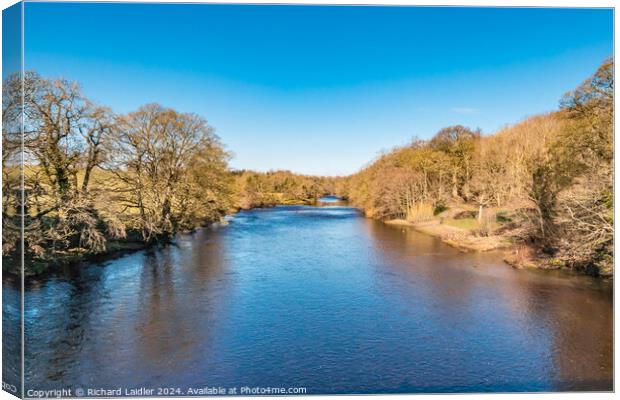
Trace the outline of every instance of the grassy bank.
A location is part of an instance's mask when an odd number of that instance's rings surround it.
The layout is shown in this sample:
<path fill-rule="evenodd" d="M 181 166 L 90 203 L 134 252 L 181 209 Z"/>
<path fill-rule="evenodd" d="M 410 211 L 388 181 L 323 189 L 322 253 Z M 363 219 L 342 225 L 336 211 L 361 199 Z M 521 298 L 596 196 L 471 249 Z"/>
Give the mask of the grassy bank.
<path fill-rule="evenodd" d="M 476 225 L 471 220 L 452 222 L 443 221 L 439 218 L 428 221 L 415 223 L 400 219 L 386 221 L 387 224 L 394 225 L 408 226 L 422 233 L 439 238 L 444 242 L 449 245 L 465 251 L 486 251 L 510 248 L 513 244 L 510 238 L 500 235 L 478 236 L 474 233 L 474 229 L 465 227 Z"/>

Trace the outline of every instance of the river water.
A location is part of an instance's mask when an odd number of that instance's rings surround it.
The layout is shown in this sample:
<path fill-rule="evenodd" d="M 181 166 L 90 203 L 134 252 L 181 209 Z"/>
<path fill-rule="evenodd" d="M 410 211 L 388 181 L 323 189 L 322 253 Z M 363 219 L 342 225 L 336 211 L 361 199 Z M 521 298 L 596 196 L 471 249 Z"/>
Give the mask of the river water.
<path fill-rule="evenodd" d="M 179 236 L 175 246 L 135 253 L 29 284 L 25 296 L 26 356 L 26 389 L 70 388 L 171 387 L 184 391 L 191 387 L 305 387 L 308 394 L 346 393 L 599 390 L 612 390 L 612 285 L 592 279 L 555 272 L 514 270 L 503 263 L 499 254 L 462 253 L 429 236 L 363 218 L 354 208 L 329 204 L 323 207 L 287 206 L 239 212 L 227 224 Z M 4 281 L 5 313 L 19 296 L 14 284 Z M 17 336 L 4 333 L 5 347 L 16 345 Z"/>

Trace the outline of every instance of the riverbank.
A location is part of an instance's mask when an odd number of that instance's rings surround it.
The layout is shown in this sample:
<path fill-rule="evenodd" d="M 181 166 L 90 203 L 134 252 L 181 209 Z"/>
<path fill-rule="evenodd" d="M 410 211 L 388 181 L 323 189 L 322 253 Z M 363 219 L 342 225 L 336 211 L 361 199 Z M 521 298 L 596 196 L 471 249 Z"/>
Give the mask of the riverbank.
<path fill-rule="evenodd" d="M 316 204 L 316 200 L 310 199 L 285 199 L 277 201 L 264 201 L 242 205 L 239 205 L 236 210 L 236 212 L 243 210 L 247 211 L 248 210 L 264 208 L 271 208 L 282 205 L 312 205 Z"/>
<path fill-rule="evenodd" d="M 225 218 L 210 222 L 197 226 L 192 229 L 181 230 L 170 236 L 161 236 L 150 242 L 141 241 L 139 232 L 135 231 L 128 232 L 127 237 L 122 239 L 109 240 L 104 251 L 93 253 L 84 248 L 78 247 L 60 251 L 56 251 L 43 257 L 27 254 L 24 261 L 24 275 L 30 278 L 43 278 L 68 269 L 76 268 L 85 263 L 97 263 L 116 259 L 128 254 L 161 246 L 174 245 L 174 236 L 183 233 L 189 233 L 209 227 L 227 224 Z M 2 270 L 4 274 L 9 275 L 15 278 L 21 276 L 21 261 L 13 257 L 2 256 Z"/>
<path fill-rule="evenodd" d="M 161 246 L 174 244 L 174 237 L 166 238 L 162 237 L 157 240 L 147 243 L 138 239 L 138 232 L 131 232 L 126 239 L 108 241 L 105 251 L 92 253 L 82 248 L 75 248 L 63 251 L 58 251 L 44 258 L 26 255 L 24 273 L 28 278 L 40 278 L 48 276 L 67 268 L 75 268 L 84 263 L 102 262 L 115 259 L 131 253 Z M 312 199 L 299 200 L 283 199 L 277 202 L 254 204 L 248 207 L 238 207 L 228 215 L 233 215 L 240 211 L 264 208 L 270 208 L 282 205 L 316 205 L 318 200 Z M 6 256 L 2 258 L 3 273 L 17 279 L 21 274 L 21 260 Z M 177 233 L 187 233 L 206 228 L 221 225 L 228 225 L 224 217 L 219 220 L 210 222 L 190 230 L 181 231 Z"/>
<path fill-rule="evenodd" d="M 101 262 L 115 259 L 134 252 L 143 250 L 165 244 L 171 244 L 170 240 L 163 242 L 161 241 L 157 242 L 147 243 L 139 241 L 115 241 L 109 244 L 105 251 L 97 253 L 91 253 L 79 248 L 69 251 L 58 252 L 54 254 L 53 258 L 39 258 L 31 256 L 27 256 L 24 261 L 25 265 L 24 271 L 24 275 L 30 278 L 39 278 L 51 275 L 66 268 L 71 268 L 76 267 L 83 263 Z M 3 274 L 18 278 L 21 274 L 20 261 L 10 257 L 3 257 L 2 261 L 3 267 Z"/>
<path fill-rule="evenodd" d="M 429 221 L 416 223 L 400 219 L 383 221 L 388 225 L 408 227 L 424 234 L 439 238 L 443 242 L 464 252 L 483 252 L 497 250 L 503 251 L 503 261 L 513 268 L 518 269 L 558 270 L 559 269 L 570 270 L 605 279 L 610 279 L 613 275 L 588 266 L 584 266 L 580 268 L 571 267 L 560 260 L 548 255 L 531 245 L 516 241 L 512 236 L 497 234 L 491 234 L 487 236 L 476 235 L 472 229 L 468 229 L 443 223 L 441 219 L 434 219 Z"/>
<path fill-rule="evenodd" d="M 445 224 L 438 219 L 419 223 L 415 223 L 400 219 L 384 221 L 389 225 L 408 226 L 422 233 L 439 238 L 444 242 L 449 245 L 464 251 L 486 251 L 510 248 L 513 244 L 509 238 L 500 235 L 476 236 L 469 230 Z"/>

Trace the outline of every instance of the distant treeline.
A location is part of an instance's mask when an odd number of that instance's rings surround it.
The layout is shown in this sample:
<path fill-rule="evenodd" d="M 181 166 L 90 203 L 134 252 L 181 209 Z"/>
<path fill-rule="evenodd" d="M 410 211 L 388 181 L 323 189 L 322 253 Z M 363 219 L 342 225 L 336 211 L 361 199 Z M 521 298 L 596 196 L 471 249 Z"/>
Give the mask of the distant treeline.
<path fill-rule="evenodd" d="M 322 196 L 336 192 L 336 183 L 340 178 L 295 174 L 289 171 L 275 171 L 263 173 L 245 170 L 232 172 L 235 179 L 236 206 L 243 209 L 270 206 L 281 204 L 308 204 L 313 203 Z"/>
<path fill-rule="evenodd" d="M 370 216 L 381 219 L 403 219 L 414 222 L 429 220 L 451 207 L 471 206 L 476 211 L 478 235 L 492 235 L 493 222 L 501 217 L 500 233 L 526 245 L 541 257 L 546 257 L 559 265 L 609 276 L 613 271 L 613 60 L 606 60 L 592 77 L 561 99 L 559 111 L 532 117 L 489 136 L 462 126 L 453 126 L 442 129 L 429 141 L 415 140 L 410 144 L 383 155 L 358 173 L 346 179 L 343 193 Z"/>
<path fill-rule="evenodd" d="M 451 208 L 470 207 L 476 211 L 477 233 L 488 236 L 495 227 L 487 222 L 502 215 L 508 223 L 500 225 L 503 233 L 571 268 L 594 270 L 608 276 L 613 270 L 613 62 L 608 60 L 583 84 L 563 98 L 558 112 L 532 117 L 489 136 L 462 126 L 443 128 L 429 141 L 414 140 L 411 144 L 386 153 L 358 173 L 348 177 L 320 177 L 295 174 L 289 171 L 259 172 L 230 170 L 228 152 L 205 118 L 149 103 L 123 116 L 86 99 L 77 83 L 61 79 L 46 79 L 33 72 L 26 72 L 23 81 L 25 103 L 21 107 L 22 79 L 17 74 L 5 80 L 3 94 L 3 254 L 5 269 L 19 267 L 21 219 L 21 164 L 23 147 L 24 252 L 33 273 L 52 264 L 139 245 L 168 241 L 175 233 L 209 224 L 238 209 L 285 204 L 308 204 L 325 194 L 337 194 L 347 198 L 369 216 L 383 220 L 400 219 L 416 222 L 431 219 Z M 22 138 L 22 112 L 25 122 Z"/>

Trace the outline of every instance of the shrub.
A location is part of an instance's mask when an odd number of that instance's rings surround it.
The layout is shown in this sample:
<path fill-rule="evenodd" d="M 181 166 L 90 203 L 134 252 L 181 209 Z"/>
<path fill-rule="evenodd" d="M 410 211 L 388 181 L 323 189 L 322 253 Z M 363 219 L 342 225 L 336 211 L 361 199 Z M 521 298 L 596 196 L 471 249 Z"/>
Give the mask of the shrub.
<path fill-rule="evenodd" d="M 449 208 L 446 204 L 444 200 L 439 200 L 435 202 L 433 211 L 433 215 L 435 215 L 435 216 L 445 211 Z"/>
<path fill-rule="evenodd" d="M 503 223 L 512 222 L 512 218 L 509 215 L 508 211 L 504 210 L 500 211 L 499 210 L 496 214 L 496 222 Z"/>

